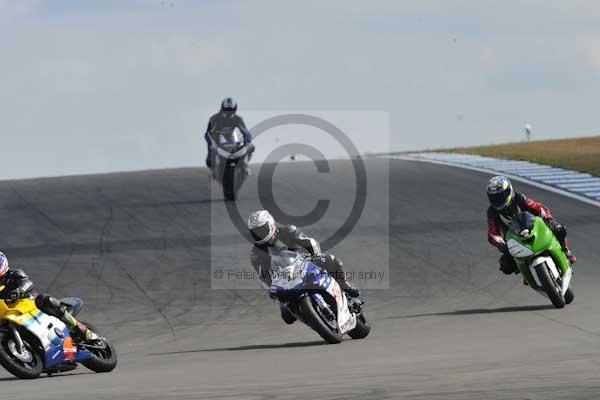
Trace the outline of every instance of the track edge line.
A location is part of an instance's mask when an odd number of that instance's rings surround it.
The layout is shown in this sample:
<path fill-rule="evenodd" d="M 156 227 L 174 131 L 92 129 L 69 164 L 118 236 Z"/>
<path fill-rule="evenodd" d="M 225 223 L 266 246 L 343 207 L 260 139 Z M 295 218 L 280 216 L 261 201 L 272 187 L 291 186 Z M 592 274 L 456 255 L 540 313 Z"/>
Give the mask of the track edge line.
<path fill-rule="evenodd" d="M 516 175 L 496 170 L 469 166 L 465 165 L 442 161 L 426 159 L 415 157 L 395 155 L 387 155 L 383 158 L 398 159 L 408 161 L 422 162 L 435 164 L 449 166 L 485 173 L 496 174 L 506 176 L 513 180 L 528 184 L 539 188 L 571 198 L 596 207 L 600 208 L 600 202 L 584 196 L 578 195 L 574 193 L 549 185 L 535 181 Z"/>

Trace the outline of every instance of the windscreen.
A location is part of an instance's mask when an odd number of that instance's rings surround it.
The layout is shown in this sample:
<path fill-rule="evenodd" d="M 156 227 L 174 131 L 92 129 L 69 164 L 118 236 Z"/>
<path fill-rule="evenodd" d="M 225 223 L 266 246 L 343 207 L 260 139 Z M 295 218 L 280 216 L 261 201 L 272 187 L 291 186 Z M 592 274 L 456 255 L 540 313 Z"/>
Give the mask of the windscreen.
<path fill-rule="evenodd" d="M 237 127 L 232 130 L 227 132 L 228 131 L 221 131 L 218 136 L 219 144 L 232 143 L 243 143 L 244 141 L 244 136 Z"/>
<path fill-rule="evenodd" d="M 238 128 L 236 127 L 231 134 L 231 141 L 237 143 L 243 143 L 244 141 L 244 137 Z"/>
<path fill-rule="evenodd" d="M 294 251 L 288 250 L 282 250 L 272 255 L 271 260 L 271 268 L 274 273 L 283 273 L 284 270 L 289 267 L 293 267 L 292 270 L 293 271 L 297 268 L 301 267 L 304 260 L 303 254 Z"/>
<path fill-rule="evenodd" d="M 527 231 L 527 233 L 532 233 L 534 226 L 536 217 L 532 214 L 528 212 L 521 212 L 511 219 L 511 223 L 509 229 L 515 234 L 521 236 L 524 231 Z"/>

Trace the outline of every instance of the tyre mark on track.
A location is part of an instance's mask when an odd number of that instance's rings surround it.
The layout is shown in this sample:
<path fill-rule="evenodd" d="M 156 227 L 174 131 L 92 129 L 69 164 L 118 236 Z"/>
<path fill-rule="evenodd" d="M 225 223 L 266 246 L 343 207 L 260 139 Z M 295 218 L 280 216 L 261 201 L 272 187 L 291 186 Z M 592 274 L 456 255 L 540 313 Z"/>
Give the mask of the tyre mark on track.
<path fill-rule="evenodd" d="M 109 211 L 108 216 L 103 225 L 98 241 L 98 257 L 100 262 L 98 270 L 96 263 L 92 260 L 91 267 L 95 273 L 96 277 L 96 291 L 98 292 L 99 289 L 98 284 L 100 282 L 104 284 L 107 289 L 109 293 L 109 298 L 107 303 L 110 304 L 114 298 L 114 292 L 111 287 L 108 283 L 103 277 L 103 273 L 106 263 L 105 254 L 106 250 L 105 245 L 105 238 L 112 224 L 114 216 L 114 210 L 112 204 L 108 202 L 108 209 Z"/>
<path fill-rule="evenodd" d="M 176 336 L 175 330 L 170 321 L 162 309 L 155 301 L 139 283 L 129 272 L 122 264 L 115 259 L 114 261 L 116 266 L 124 273 L 133 284 L 137 288 L 164 320 L 170 331 L 172 336 L 175 338 Z"/>
<path fill-rule="evenodd" d="M 63 237 L 67 237 L 63 229 L 60 224 L 59 224 L 44 211 L 40 208 L 34 205 L 33 201 L 30 201 L 21 193 L 15 188 L 11 186 L 11 189 L 17 196 L 29 209 L 33 210 L 58 231 Z M 49 293 L 61 276 L 69 264 L 72 258 L 73 254 L 73 245 L 70 241 L 67 244 L 68 251 L 67 249 L 68 254 L 61 264 L 58 271 L 54 276 L 52 280 L 45 290 Z"/>

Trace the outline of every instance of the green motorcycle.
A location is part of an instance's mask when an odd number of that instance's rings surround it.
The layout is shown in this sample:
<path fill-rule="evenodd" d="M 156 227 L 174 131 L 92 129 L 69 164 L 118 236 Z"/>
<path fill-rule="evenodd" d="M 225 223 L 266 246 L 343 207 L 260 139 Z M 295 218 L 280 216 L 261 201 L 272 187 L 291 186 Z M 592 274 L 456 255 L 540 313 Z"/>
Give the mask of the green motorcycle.
<path fill-rule="evenodd" d="M 510 225 L 505 237 L 509 253 L 514 258 L 517 265 L 526 282 L 530 287 L 548 298 L 556 308 L 562 308 L 573 301 L 574 293 L 569 287 L 572 277 L 572 268 L 558 240 L 542 219 L 528 212 L 521 212 L 512 218 Z"/>

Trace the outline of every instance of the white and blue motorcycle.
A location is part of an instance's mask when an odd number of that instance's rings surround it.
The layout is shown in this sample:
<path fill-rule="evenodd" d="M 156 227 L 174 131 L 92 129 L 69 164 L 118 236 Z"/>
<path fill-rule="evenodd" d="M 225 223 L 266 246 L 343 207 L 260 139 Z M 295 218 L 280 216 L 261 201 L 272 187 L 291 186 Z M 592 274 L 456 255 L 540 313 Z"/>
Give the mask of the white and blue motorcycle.
<path fill-rule="evenodd" d="M 222 185 L 225 199 L 233 201 L 236 199 L 239 190 L 247 176 L 247 164 L 249 155 L 253 152 L 254 148 L 251 143 L 245 143 L 243 134 L 236 128 L 229 134 L 219 134 L 217 143 L 211 140 L 211 148 L 214 155 L 212 163 L 211 173 L 213 178 Z"/>
<path fill-rule="evenodd" d="M 283 250 L 272 256 L 271 261 L 272 282 L 269 292 L 271 297 L 275 298 L 299 320 L 303 322 L 318 333 L 326 342 L 331 344 L 340 343 L 345 333 L 354 339 L 363 339 L 370 333 L 370 327 L 365 318 L 362 308 L 363 302 L 358 298 L 348 298 L 334 278 L 323 269 L 310 261 L 310 257 L 305 254 L 289 250 Z"/>

